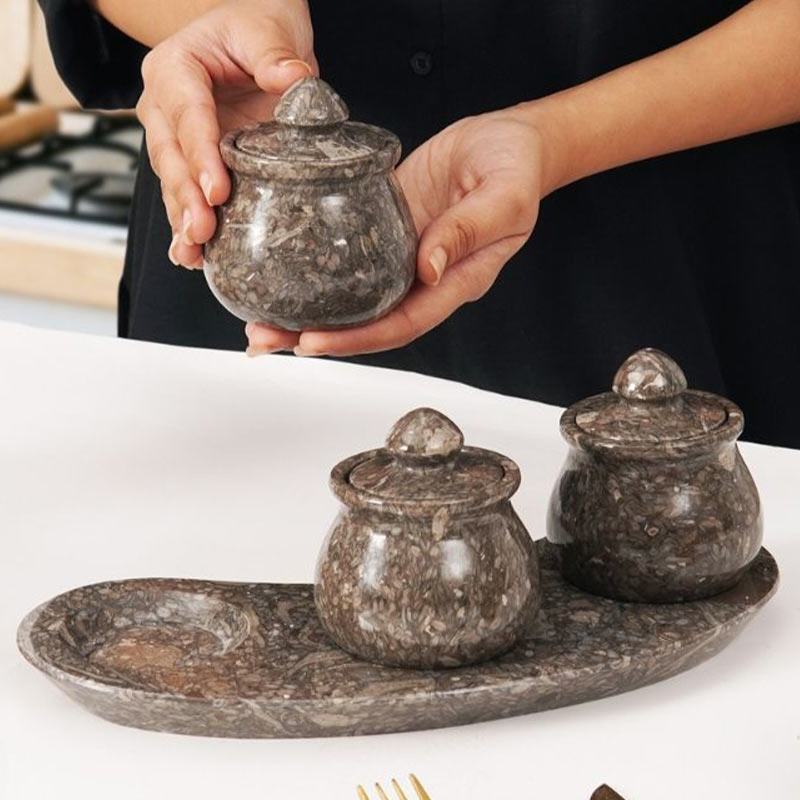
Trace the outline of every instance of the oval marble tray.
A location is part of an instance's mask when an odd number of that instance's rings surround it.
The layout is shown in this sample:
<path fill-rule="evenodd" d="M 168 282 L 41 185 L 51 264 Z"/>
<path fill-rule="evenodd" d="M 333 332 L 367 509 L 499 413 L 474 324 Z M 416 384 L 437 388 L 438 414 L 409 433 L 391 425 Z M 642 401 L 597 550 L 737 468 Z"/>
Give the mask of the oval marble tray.
<path fill-rule="evenodd" d="M 483 665 L 440 671 L 420 671 L 386 668 L 362 662 L 341 651 L 327 638 L 316 618 L 312 586 L 289 584 L 241 584 L 172 579 L 141 579 L 92 585 L 64 593 L 31 612 L 20 625 L 17 642 L 24 656 L 77 702 L 104 718 L 124 725 L 186 734 L 237 737 L 301 737 L 368 734 L 441 727 L 529 713 L 613 695 L 668 678 L 713 656 L 730 642 L 777 590 L 778 568 L 771 555 L 763 549 L 737 588 L 708 600 L 672 605 L 627 604 L 599 598 L 574 589 L 560 578 L 552 547 L 540 540 L 545 595 L 542 610 L 531 624 L 529 637 L 513 652 Z"/>

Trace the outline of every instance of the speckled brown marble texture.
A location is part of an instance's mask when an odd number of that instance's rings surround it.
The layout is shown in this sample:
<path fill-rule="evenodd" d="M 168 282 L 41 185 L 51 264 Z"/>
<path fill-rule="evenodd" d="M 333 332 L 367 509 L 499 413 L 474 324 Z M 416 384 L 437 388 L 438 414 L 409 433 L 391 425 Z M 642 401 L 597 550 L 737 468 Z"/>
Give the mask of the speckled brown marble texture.
<path fill-rule="evenodd" d="M 616 791 L 604 783 L 596 789 L 592 794 L 590 800 L 625 800 Z"/>
<path fill-rule="evenodd" d="M 276 107 L 274 120 L 256 127 L 227 134 L 221 144 L 222 157 L 231 170 L 232 190 L 228 201 L 218 209 L 218 224 L 214 237 L 204 248 L 204 271 L 210 287 L 220 303 L 244 321 L 259 321 L 290 330 L 338 328 L 363 324 L 385 315 L 401 301 L 414 281 L 417 237 L 410 211 L 392 169 L 400 156 L 400 142 L 392 133 L 373 126 L 347 121 L 347 106 L 326 83 L 316 78 L 306 78 L 291 86 Z"/>
<path fill-rule="evenodd" d="M 524 639 L 513 651 L 484 664 L 447 670 L 414 671 L 380 666 L 356 659 L 334 646 L 316 616 L 310 585 L 240 584 L 170 579 L 146 579 L 99 584 L 66 592 L 30 613 L 19 627 L 18 642 L 24 656 L 77 702 L 104 718 L 123 725 L 186 734 L 235 737 L 300 737 L 366 734 L 434 728 L 524 714 L 613 695 L 668 678 L 713 656 L 733 639 L 777 590 L 777 564 L 763 549 L 735 588 L 712 598 L 690 603 L 657 605 L 620 603 L 579 591 L 560 577 L 557 548 L 539 541 L 545 597 L 539 615 L 528 620 Z"/>
<path fill-rule="evenodd" d="M 632 355 L 620 368 L 614 380 L 613 392 L 589 398 L 569 407 L 561 418 L 561 431 L 571 448 L 552 495 L 548 517 L 548 538 L 563 549 L 563 575 L 582 589 L 621 600 L 649 602 L 677 602 L 711 596 L 734 586 L 759 550 L 762 539 L 762 519 L 758 491 L 735 443 L 743 427 L 743 414 L 733 402 L 709 393 L 687 390 L 685 377 L 676 363 L 662 352 L 648 348 Z"/>
<path fill-rule="evenodd" d="M 331 488 L 344 505 L 322 548 L 316 574 L 316 603 L 322 624 L 339 646 L 356 656 L 387 665 L 420 668 L 453 667 L 488 659 L 515 646 L 540 601 L 540 582 L 537 555 L 530 536 L 508 500 L 521 481 L 518 467 L 512 461 L 491 451 L 465 447 L 463 434 L 453 422 L 435 409 L 421 408 L 404 415 L 389 432 L 386 448 L 356 455 L 338 464 L 331 473 Z"/>

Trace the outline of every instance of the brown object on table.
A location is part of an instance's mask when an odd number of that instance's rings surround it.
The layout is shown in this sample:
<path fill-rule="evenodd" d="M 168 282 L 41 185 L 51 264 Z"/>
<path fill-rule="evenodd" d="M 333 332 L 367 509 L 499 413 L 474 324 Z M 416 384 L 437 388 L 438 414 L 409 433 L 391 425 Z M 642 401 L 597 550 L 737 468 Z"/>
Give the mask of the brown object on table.
<path fill-rule="evenodd" d="M 16 113 L 12 113 L 0 116 L 0 150 L 10 149 L 40 139 L 45 135 L 54 132 L 58 129 L 58 115 L 56 110 L 48 107 L 38 107 Z"/>
<path fill-rule="evenodd" d="M 331 488 L 344 505 L 322 549 L 317 570 L 315 599 L 321 622 L 338 645 L 355 656 L 386 665 L 420 668 L 454 667 L 484 661 L 511 649 L 520 639 L 540 604 L 540 576 L 536 548 L 509 500 L 520 484 L 520 471 L 513 461 L 492 451 L 465 446 L 463 434 L 453 422 L 436 410 L 421 407 L 403 416 L 389 432 L 386 447 L 353 456 L 336 465 L 331 474 Z"/>
<path fill-rule="evenodd" d="M 552 496 L 548 520 L 548 538 L 562 549 L 564 577 L 583 590 L 620 600 L 658 603 L 696 600 L 732 589 L 758 553 L 763 533 L 759 493 L 735 443 L 743 428 L 743 413 L 731 400 L 706 392 L 689 389 L 681 368 L 666 354 L 650 348 L 633 353 L 622 365 L 614 378 L 613 391 L 582 400 L 567 409 L 561 417 L 561 432 L 571 447 Z"/>
<path fill-rule="evenodd" d="M 530 713 L 609 696 L 663 680 L 699 664 L 724 648 L 754 617 L 776 590 L 779 574 L 774 560 L 764 549 L 734 590 L 694 603 L 652 605 L 620 602 L 585 594 L 564 581 L 559 572 L 557 547 L 539 540 L 543 596 L 540 613 L 529 621 L 522 642 L 507 654 L 479 665 L 448 670 L 415 671 L 385 667 L 357 659 L 338 648 L 322 628 L 315 610 L 312 586 L 304 584 L 243 584 L 173 579 L 126 580 L 73 589 L 32 611 L 19 627 L 18 644 L 27 659 L 77 702 L 106 719 L 129 726 L 187 734 L 238 737 L 292 737 L 361 735 L 436 728 Z"/>
<path fill-rule="evenodd" d="M 591 796 L 590 800 L 625 800 L 617 792 L 607 785 L 603 784 L 596 789 Z"/>
<path fill-rule="evenodd" d="M 15 101 L 10 98 L 6 97 L 0 97 L 0 116 L 14 110 L 15 106 Z"/>

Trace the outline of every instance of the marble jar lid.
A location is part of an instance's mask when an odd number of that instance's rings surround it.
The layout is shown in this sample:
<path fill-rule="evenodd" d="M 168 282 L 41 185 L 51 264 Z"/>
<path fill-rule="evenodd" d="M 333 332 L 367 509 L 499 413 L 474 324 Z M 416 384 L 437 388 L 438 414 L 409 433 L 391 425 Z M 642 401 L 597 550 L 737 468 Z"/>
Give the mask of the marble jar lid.
<path fill-rule="evenodd" d="M 509 498 L 520 485 L 519 467 L 508 458 L 489 450 L 465 446 L 462 432 L 449 418 L 434 409 L 420 408 L 408 413 L 397 421 L 388 435 L 385 447 L 358 454 L 338 463 L 331 472 L 331 487 L 336 496 L 350 507 L 382 508 L 415 516 L 435 513 L 444 507 L 451 514 L 484 508 Z"/>
<path fill-rule="evenodd" d="M 349 110 L 340 96 L 324 81 L 315 77 L 307 77 L 298 81 L 287 90 L 275 107 L 273 120 L 251 128 L 230 132 L 221 141 L 222 160 L 235 172 L 258 175 L 277 180 L 348 179 L 393 168 L 400 158 L 400 141 L 393 133 L 375 126 L 349 121 Z"/>
<path fill-rule="evenodd" d="M 569 442 L 583 448 L 636 453 L 663 451 L 667 455 L 690 450 L 702 450 L 722 441 L 737 438 L 743 427 L 742 411 L 730 400 L 711 393 L 688 389 L 684 373 L 675 361 L 658 349 L 646 348 L 634 353 L 621 365 L 614 378 L 612 391 L 584 399 L 567 409 L 561 420 L 561 431 Z"/>

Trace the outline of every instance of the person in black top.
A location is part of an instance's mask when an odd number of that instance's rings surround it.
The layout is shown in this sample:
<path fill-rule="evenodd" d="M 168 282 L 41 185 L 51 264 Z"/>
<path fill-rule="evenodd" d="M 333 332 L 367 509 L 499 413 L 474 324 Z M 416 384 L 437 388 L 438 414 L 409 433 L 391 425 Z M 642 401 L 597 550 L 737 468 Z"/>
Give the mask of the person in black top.
<path fill-rule="evenodd" d="M 77 98 L 89 108 L 138 107 L 149 150 L 138 177 L 119 307 L 120 336 L 184 345 L 239 349 L 255 354 L 288 350 L 300 355 L 328 355 L 460 380 L 483 388 L 559 404 L 607 389 L 616 366 L 639 346 L 658 346 L 683 364 L 691 385 L 730 396 L 742 406 L 747 419 L 746 439 L 800 447 L 800 416 L 793 411 L 800 384 L 794 354 L 800 335 L 800 128 L 800 7 L 796 0 L 581 0 L 338 0 L 178 0 L 41 0 L 57 67 Z M 268 118 L 279 93 L 308 72 L 320 73 L 347 100 L 354 118 L 397 131 L 408 155 L 398 172 L 421 234 L 417 285 L 399 309 L 377 323 L 350 331 L 289 333 L 239 322 L 216 303 L 198 270 L 171 269 L 166 258 L 195 269 L 216 222 L 213 206 L 225 201 L 230 183 L 217 149 L 221 131 Z"/>

